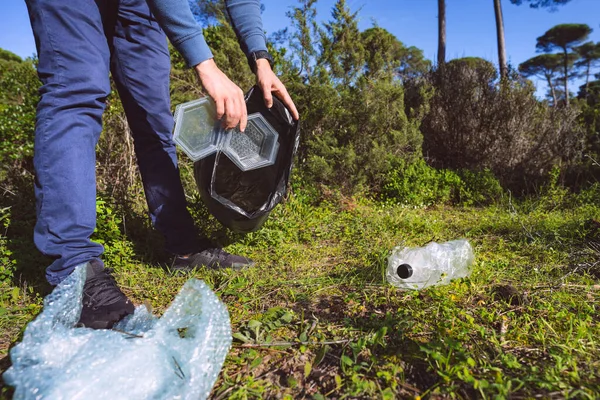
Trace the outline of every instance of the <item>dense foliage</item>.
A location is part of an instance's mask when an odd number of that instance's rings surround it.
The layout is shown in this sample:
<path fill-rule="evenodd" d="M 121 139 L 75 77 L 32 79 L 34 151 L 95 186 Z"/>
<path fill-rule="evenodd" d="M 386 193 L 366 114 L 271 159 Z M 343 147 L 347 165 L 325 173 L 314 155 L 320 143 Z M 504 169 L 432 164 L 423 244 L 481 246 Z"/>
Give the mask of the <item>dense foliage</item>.
<path fill-rule="evenodd" d="M 595 68 L 596 47 L 588 43 L 570 53 L 569 67 L 584 71 L 588 78 L 579 100 L 569 107 L 560 107 L 556 98 L 564 98 L 564 93 L 554 89 L 565 85 L 555 83 L 563 65 L 561 53 L 553 54 L 552 66 L 537 62 L 521 66 L 524 74 L 545 76 L 552 87 L 554 100 L 549 103 L 536 99 L 532 85 L 513 71 L 501 83 L 495 66 L 484 60 L 466 57 L 433 67 L 419 49 L 406 45 L 382 27 L 376 25 L 363 31 L 358 28 L 358 13 L 351 11 L 344 0 L 336 1 L 329 18 L 319 24 L 315 0 L 302 0 L 288 12 L 290 27 L 269 37 L 269 46 L 277 62 L 277 69 L 297 104 L 302 116 L 302 136 L 296 171 L 305 184 L 339 190 L 345 193 L 367 192 L 389 196 L 390 177 L 402 175 L 401 170 L 423 158 L 432 167 L 477 173 L 486 169 L 495 175 L 505 188 L 518 192 L 535 190 L 555 165 L 566 173 L 577 170 L 578 184 L 585 185 L 592 177 L 597 166 L 589 160 L 597 158 L 597 103 L 592 95 L 597 85 L 589 79 Z M 38 84 L 34 63 L 3 50 L 0 61 L 0 158 L 4 179 L 31 168 L 32 138 Z M 136 199 L 140 193 L 129 129 L 115 92 L 108 101 L 104 132 L 98 146 L 99 188 L 112 197 Z M 205 28 L 205 35 L 220 68 L 246 91 L 254 81 L 220 0 L 202 0 L 195 11 Z M 202 96 L 202 89 L 179 55 L 172 50 L 172 103 L 176 104 Z M 552 29 L 554 42 L 573 43 L 561 39 L 561 29 Z M 184 175 L 188 161 L 182 157 Z M 576 54 L 582 54 L 576 64 Z"/>
<path fill-rule="evenodd" d="M 21 60 L 18 56 L 0 48 L 0 175 L 0 179 L 9 179 L 8 175 L 20 174 L 23 167 L 30 168 L 30 164 L 33 153 L 33 132 L 35 124 L 35 112 L 38 99 L 37 91 L 40 85 L 35 68 L 34 60 Z"/>
<path fill-rule="evenodd" d="M 533 85 L 512 72 L 500 83 L 495 67 L 490 63 L 479 58 L 454 59 L 431 71 L 416 88 L 423 93 L 423 86 L 430 87 L 433 97 L 417 100 L 417 104 L 428 103 L 429 110 L 421 127 L 424 138 L 423 151 L 433 165 L 444 168 L 477 170 L 487 168 L 494 172 L 506 187 L 521 192 L 541 183 L 553 166 L 560 165 L 564 168 L 572 167 L 580 161 L 584 143 L 584 133 L 577 120 L 580 111 L 573 108 L 561 108 L 551 107 L 535 98 Z"/>

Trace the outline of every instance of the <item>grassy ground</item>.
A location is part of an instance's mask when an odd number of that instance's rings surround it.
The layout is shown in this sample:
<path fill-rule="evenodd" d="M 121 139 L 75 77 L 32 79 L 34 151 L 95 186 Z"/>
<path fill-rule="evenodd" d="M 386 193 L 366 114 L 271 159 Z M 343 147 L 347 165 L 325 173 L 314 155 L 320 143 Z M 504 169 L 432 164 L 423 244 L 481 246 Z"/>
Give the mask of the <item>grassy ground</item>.
<path fill-rule="evenodd" d="M 235 339 L 211 398 L 452 398 L 596 398 L 600 396 L 600 269 L 595 264 L 600 254 L 597 249 L 599 208 L 587 205 L 558 206 L 549 200 L 513 205 L 507 198 L 489 208 L 412 208 L 337 197 L 316 204 L 298 190 L 285 205 L 277 208 L 261 231 L 242 237 L 222 231 L 212 219 L 204 227 L 230 251 L 253 257 L 258 267 L 241 272 L 221 271 L 199 271 L 188 276 L 172 277 L 163 269 L 165 258 L 155 250 L 158 242 L 141 220 L 125 219 L 103 203 L 99 205 L 100 227 L 108 264 L 115 268 L 120 285 L 138 303 L 148 301 L 157 313 L 163 312 L 187 278 L 196 277 L 208 283 L 229 308 Z M 0 364 L 2 372 L 10 365 L 6 353 L 24 327 L 41 308 L 41 299 L 47 292 L 41 271 L 48 261 L 40 258 L 30 243 L 32 219 L 13 217 L 27 214 L 22 201 L 13 201 L 12 208 L 3 210 L 5 230 L 0 231 L 0 266 L 4 266 L 4 281 L 0 285 Z M 421 245 L 432 240 L 442 241 L 467 237 L 477 251 L 472 277 L 418 292 L 399 291 L 385 283 L 386 256 L 397 245 Z M 197 199 L 191 199 L 198 221 L 206 217 Z M 11 396 L 5 386 L 0 397 Z"/>

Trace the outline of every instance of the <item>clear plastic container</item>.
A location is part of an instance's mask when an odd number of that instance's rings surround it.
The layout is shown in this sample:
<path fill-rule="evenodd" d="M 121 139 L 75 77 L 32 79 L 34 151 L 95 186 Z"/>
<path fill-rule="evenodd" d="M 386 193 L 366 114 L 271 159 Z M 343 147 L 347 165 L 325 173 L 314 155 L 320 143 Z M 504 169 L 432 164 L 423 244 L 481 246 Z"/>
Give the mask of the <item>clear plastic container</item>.
<path fill-rule="evenodd" d="M 238 129 L 227 133 L 224 139 L 222 147 L 222 152 L 243 171 L 247 171 L 267 166 L 274 164 L 277 156 L 278 146 L 278 134 L 264 118 L 261 114 L 255 113 L 248 116 L 248 123 L 245 132 L 241 133 Z"/>
<path fill-rule="evenodd" d="M 388 259 L 388 266 L 386 274 L 388 282 L 401 289 L 408 290 L 418 290 L 431 286 L 448 284 L 451 280 L 468 276 L 472 272 L 470 268 L 474 260 L 473 249 L 467 240 L 461 239 L 440 244 L 432 242 L 423 247 L 396 247 Z"/>
<path fill-rule="evenodd" d="M 177 106 L 174 114 L 175 123 L 174 134 L 174 140 L 188 156 L 192 161 L 197 161 L 217 151 L 220 147 L 221 133 L 220 121 L 216 120 L 216 110 L 213 102 L 208 97 L 197 100 L 181 104 Z"/>
<path fill-rule="evenodd" d="M 226 130 L 222 128 L 220 121 L 216 119 L 216 109 L 213 101 L 207 98 L 197 100 L 181 104 L 176 107 L 174 115 L 175 122 L 174 135 L 174 140 L 192 161 L 197 161 L 221 150 L 230 159 L 243 171 L 247 171 L 260 168 L 274 164 L 276 159 L 279 145 L 278 140 L 278 134 L 260 113 L 254 113 L 249 116 L 246 130 L 242 134 L 239 129 L 231 130 Z"/>

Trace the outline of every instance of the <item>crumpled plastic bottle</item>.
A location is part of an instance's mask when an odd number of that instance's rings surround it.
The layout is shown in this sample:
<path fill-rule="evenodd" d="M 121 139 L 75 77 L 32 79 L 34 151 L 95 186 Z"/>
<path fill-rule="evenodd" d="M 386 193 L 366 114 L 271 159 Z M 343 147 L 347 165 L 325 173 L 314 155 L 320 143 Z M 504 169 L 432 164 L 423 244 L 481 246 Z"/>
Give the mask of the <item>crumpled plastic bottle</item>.
<path fill-rule="evenodd" d="M 15 388 L 14 399 L 129 399 L 207 399 L 217 378 L 232 342 L 229 315 L 226 308 L 204 282 L 194 279 L 187 281 L 171 305 L 160 319 L 156 318 L 143 306 L 137 307 L 134 314 L 120 322 L 111 330 L 94 330 L 87 328 L 75 328 L 81 311 L 81 299 L 86 268 L 79 267 L 45 299 L 43 312 L 27 326 L 22 341 L 10 351 L 12 366 L 2 375 L 5 383 Z"/>
<path fill-rule="evenodd" d="M 468 276 L 472 272 L 470 268 L 474 260 L 473 249 L 467 240 L 461 239 L 440 244 L 432 242 L 423 247 L 396 247 L 388 259 L 388 267 L 386 273 L 387 280 L 393 285 L 403 290 L 418 290 L 431 286 L 448 284 L 451 280 Z"/>

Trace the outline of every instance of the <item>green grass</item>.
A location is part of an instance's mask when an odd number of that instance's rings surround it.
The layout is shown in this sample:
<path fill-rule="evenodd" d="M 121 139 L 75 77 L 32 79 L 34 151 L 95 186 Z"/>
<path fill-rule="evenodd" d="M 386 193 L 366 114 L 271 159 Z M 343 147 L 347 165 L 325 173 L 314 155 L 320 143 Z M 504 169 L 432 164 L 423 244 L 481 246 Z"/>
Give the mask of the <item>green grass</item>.
<path fill-rule="evenodd" d="M 208 283 L 228 307 L 234 332 L 234 342 L 211 398 L 417 398 L 596 398 L 600 396 L 600 311 L 600 268 L 594 266 L 600 255 L 593 247 L 599 237 L 595 220 L 600 219 L 600 207 L 572 204 L 567 207 L 547 201 L 512 204 L 507 200 L 489 208 L 415 208 L 333 196 L 319 204 L 299 190 L 284 205 L 278 207 L 262 230 L 242 237 L 222 230 L 215 221 L 207 217 L 197 198 L 192 199 L 192 212 L 212 237 L 227 245 L 226 250 L 249 256 L 257 262 L 257 267 L 242 272 L 201 270 L 187 276 L 171 276 L 164 270 L 165 258 L 154 250 L 159 242 L 141 219 L 124 218 L 104 204 L 100 205 L 100 227 L 105 234 L 98 237 L 107 246 L 107 263 L 114 268 L 121 286 L 138 304 L 149 302 L 158 315 L 167 307 L 187 278 L 196 277 Z M 17 271 L 0 285 L 0 352 L 2 372 L 8 367 L 7 351 L 24 327 L 41 308 L 41 299 L 49 289 L 42 284 L 44 262 L 29 245 L 31 221 L 15 220 L 16 202 L 9 230 L 0 231 L 0 251 Z M 396 245 L 422 245 L 432 240 L 443 241 L 463 237 L 470 240 L 477 255 L 471 277 L 418 292 L 400 291 L 384 282 L 385 259 Z M 7 387 L 0 390 L 7 397 Z"/>

